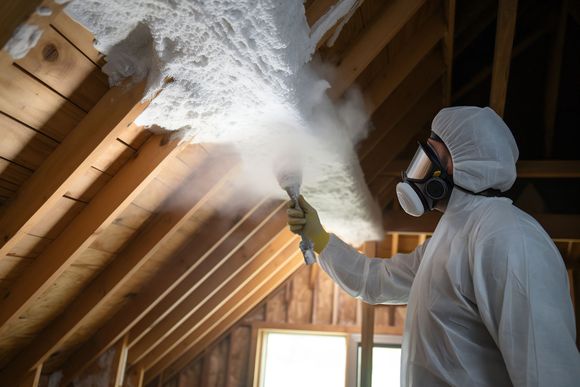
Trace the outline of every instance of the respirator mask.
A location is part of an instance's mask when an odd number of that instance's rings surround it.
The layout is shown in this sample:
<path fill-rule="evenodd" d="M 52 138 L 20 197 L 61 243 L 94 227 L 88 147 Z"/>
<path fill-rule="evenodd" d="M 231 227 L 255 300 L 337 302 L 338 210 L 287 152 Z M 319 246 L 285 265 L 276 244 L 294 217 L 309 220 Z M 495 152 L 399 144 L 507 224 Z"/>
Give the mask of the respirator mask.
<path fill-rule="evenodd" d="M 402 176 L 403 182 L 397 184 L 396 191 L 399 202 L 404 211 L 410 215 L 418 217 L 428 211 L 433 210 L 439 201 L 449 198 L 454 185 L 452 176 L 447 173 L 433 148 L 427 142 L 419 142 L 419 146 L 406 171 L 402 172 Z M 431 135 L 434 140 L 442 142 L 438 137 Z"/>

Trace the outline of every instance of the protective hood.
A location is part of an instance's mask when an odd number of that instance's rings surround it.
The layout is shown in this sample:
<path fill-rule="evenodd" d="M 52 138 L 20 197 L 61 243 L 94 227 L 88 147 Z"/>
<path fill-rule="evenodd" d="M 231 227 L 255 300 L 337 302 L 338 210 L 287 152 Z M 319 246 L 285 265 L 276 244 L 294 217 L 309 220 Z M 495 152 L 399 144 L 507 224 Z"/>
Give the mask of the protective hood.
<path fill-rule="evenodd" d="M 432 131 L 440 137 L 449 149 L 453 162 L 453 181 L 459 186 L 477 193 L 489 189 L 495 189 L 506 192 L 513 184 L 516 178 L 516 164 L 519 154 L 517 145 L 509 129 L 502 119 L 491 108 L 467 107 L 452 107 L 443 109 L 436 115 L 432 123 Z"/>

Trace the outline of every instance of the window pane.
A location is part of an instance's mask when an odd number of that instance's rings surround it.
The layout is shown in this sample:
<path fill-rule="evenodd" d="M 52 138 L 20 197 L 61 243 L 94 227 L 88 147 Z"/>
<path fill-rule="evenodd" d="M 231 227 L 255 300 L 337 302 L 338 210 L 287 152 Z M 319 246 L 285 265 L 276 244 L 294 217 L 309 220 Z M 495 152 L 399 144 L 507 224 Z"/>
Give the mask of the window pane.
<path fill-rule="evenodd" d="M 396 346 L 373 346 L 373 354 L 372 385 L 380 387 L 400 387 L 400 381 L 401 347 Z M 357 378 L 360 386 L 361 370 L 361 348 L 359 344 L 358 351 Z"/>
<path fill-rule="evenodd" d="M 261 381 L 263 387 L 345 387 L 346 350 L 346 338 L 341 336 L 269 332 L 264 335 L 264 356 Z"/>
<path fill-rule="evenodd" d="M 373 357 L 372 386 L 390 387 L 400 387 L 400 374 L 401 352 L 401 348 L 391 347 L 373 347 Z"/>

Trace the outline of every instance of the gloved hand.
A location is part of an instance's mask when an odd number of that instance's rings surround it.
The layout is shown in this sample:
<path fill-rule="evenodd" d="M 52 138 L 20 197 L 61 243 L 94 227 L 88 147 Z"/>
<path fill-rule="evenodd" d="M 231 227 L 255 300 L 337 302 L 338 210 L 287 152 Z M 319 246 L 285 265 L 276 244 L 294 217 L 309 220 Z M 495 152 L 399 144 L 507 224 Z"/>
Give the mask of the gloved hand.
<path fill-rule="evenodd" d="M 298 234 L 302 233 L 313 242 L 315 252 L 320 253 L 325 248 L 328 243 L 330 237 L 321 224 L 316 210 L 308 203 L 306 201 L 302 195 L 299 196 L 299 204 L 302 209 L 295 209 L 291 202 L 287 211 L 288 217 L 288 224 L 292 232 Z"/>

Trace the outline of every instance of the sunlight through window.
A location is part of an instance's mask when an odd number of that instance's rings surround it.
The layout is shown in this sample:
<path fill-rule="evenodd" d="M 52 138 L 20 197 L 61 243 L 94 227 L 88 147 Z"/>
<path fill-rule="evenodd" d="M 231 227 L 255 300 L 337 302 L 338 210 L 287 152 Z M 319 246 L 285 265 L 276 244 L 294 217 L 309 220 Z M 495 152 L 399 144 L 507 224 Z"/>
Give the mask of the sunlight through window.
<path fill-rule="evenodd" d="M 287 332 L 264 332 L 263 338 L 261 375 L 260 380 L 260 387 L 345 387 L 347 341 L 345 336 L 328 334 L 311 334 Z"/>

